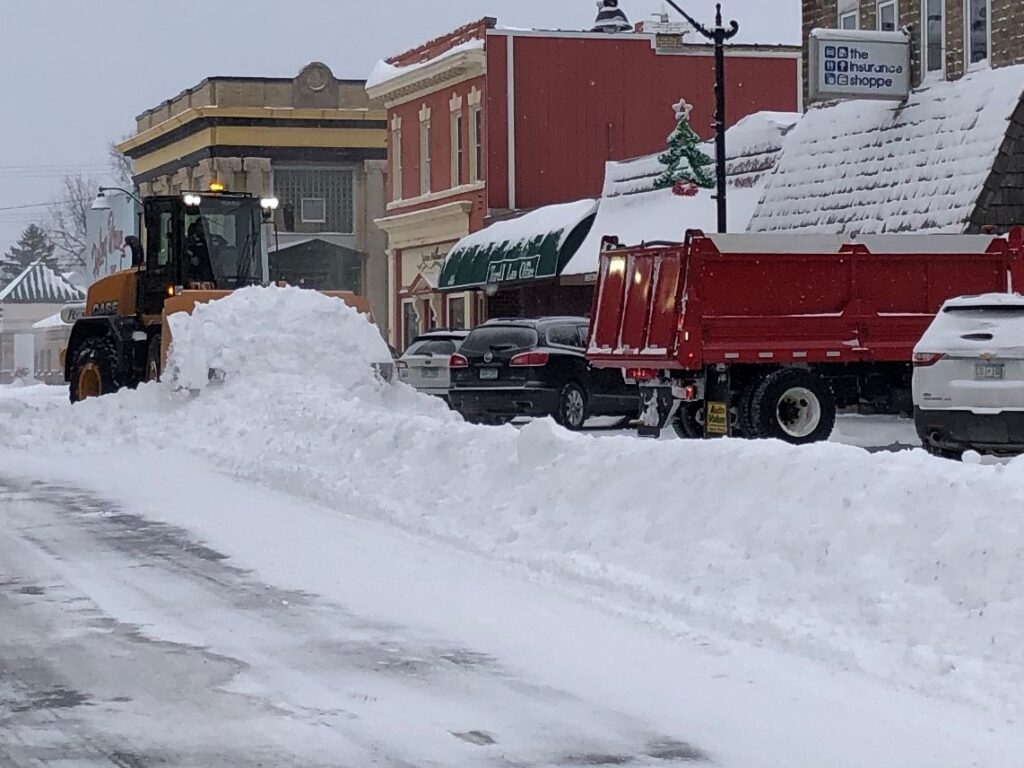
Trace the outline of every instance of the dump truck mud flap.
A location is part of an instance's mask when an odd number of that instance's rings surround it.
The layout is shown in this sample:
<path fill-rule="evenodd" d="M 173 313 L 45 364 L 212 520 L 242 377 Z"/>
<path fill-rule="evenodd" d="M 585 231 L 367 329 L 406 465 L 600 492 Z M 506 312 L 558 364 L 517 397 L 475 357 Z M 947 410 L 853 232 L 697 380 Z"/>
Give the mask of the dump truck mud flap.
<path fill-rule="evenodd" d="M 660 437 L 662 429 L 668 424 L 677 405 L 673 392 L 671 384 L 660 382 L 649 384 L 640 385 L 640 425 L 638 429 L 639 436 L 656 438 Z"/>

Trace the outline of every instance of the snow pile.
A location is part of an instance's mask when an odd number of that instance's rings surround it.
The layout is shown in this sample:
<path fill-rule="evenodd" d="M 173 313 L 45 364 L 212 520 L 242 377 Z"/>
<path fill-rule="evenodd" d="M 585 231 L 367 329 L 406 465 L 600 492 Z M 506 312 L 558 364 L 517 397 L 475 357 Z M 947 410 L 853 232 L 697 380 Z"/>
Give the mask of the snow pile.
<path fill-rule="evenodd" d="M 190 395 L 167 382 L 61 409 L 0 413 L 0 442 L 16 450 L 117 450 L 121 456 L 156 445 L 197 456 L 229 474 L 323 503 L 340 513 L 379 520 L 524 568 L 537 578 L 636 619 L 724 646 L 723 637 L 780 648 L 932 693 L 972 700 L 1002 711 L 1024 712 L 1024 549 L 1019 510 L 1024 502 L 1024 460 L 1007 466 L 960 465 L 934 459 L 921 452 L 876 455 L 831 444 L 795 448 L 766 441 L 670 442 L 572 435 L 544 420 L 521 429 L 468 426 L 436 399 L 377 381 L 368 367 L 384 347 L 365 318 L 327 298 L 295 289 L 249 289 L 175 321 L 175 365 L 183 382 L 199 386 L 208 367 L 225 370 L 224 383 Z"/>
<path fill-rule="evenodd" d="M 318 376 L 345 387 L 372 383 L 372 364 L 390 360 L 390 353 L 379 332 L 356 311 L 337 298 L 294 287 L 252 287 L 237 291 L 220 301 L 196 306 L 192 315 L 181 313 L 170 316 L 169 323 L 173 339 L 168 364 L 171 379 L 177 386 L 188 389 L 204 389 L 209 381 L 209 371 L 214 370 L 227 377 L 279 374 Z"/>

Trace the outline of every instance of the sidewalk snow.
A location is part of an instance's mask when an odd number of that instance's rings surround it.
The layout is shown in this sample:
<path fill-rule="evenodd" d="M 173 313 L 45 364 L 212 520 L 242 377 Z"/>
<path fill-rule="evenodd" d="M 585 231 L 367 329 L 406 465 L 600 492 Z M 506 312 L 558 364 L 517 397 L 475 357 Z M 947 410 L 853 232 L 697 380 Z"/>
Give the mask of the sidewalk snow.
<path fill-rule="evenodd" d="M 173 369 L 179 382 L 199 394 L 176 390 L 170 381 L 65 408 L 0 410 L 0 442 L 14 450 L 88 452 L 98 444 L 131 452 L 158 445 L 191 453 L 239 478 L 440 539 L 530 571 L 534 577 L 626 616 L 676 632 L 702 632 L 795 653 L 934 695 L 970 701 L 1010 716 L 1024 712 L 1024 543 L 1019 509 L 1024 501 L 1024 460 L 1001 466 L 962 465 L 933 459 L 921 451 L 875 455 L 834 443 L 797 448 L 765 441 L 651 442 L 615 437 L 599 440 L 566 432 L 544 420 L 521 429 L 467 426 L 440 401 L 375 380 L 369 364 L 385 357 L 388 350 L 365 319 L 333 298 L 297 289 L 252 288 L 174 320 Z M 205 373 L 210 367 L 225 371 L 224 383 L 208 386 Z"/>

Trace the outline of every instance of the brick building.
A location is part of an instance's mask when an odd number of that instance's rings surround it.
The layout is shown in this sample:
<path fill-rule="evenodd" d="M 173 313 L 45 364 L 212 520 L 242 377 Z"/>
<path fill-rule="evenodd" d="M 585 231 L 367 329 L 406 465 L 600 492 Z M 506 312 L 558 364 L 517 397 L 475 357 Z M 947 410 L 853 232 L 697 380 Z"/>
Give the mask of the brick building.
<path fill-rule="evenodd" d="M 444 259 L 456 241 L 494 221 L 544 206 L 597 197 L 602 191 L 605 163 L 660 151 L 675 123 L 670 105 L 684 97 L 693 104 L 692 124 L 708 139 L 714 110 L 714 56 L 709 46 L 690 42 L 680 25 L 652 26 L 624 34 L 503 29 L 487 17 L 378 64 L 366 85 L 369 96 L 387 106 L 390 185 L 386 215 L 376 222 L 387 232 L 391 259 L 392 341 L 399 347 L 422 330 L 437 325 L 470 327 L 484 319 L 488 309 L 481 292 L 470 287 L 443 293 L 436 290 Z M 789 112 L 800 110 L 800 51 L 790 46 L 736 46 L 727 51 L 729 124 L 762 109 Z"/>
<path fill-rule="evenodd" d="M 954 80 L 981 68 L 997 68 L 1024 63 L 1024 3 L 1019 0 L 803 0 L 803 29 L 805 41 L 813 28 L 839 28 L 890 31 L 908 27 L 911 31 L 914 84 L 918 85 L 932 77 Z"/>
<path fill-rule="evenodd" d="M 386 116 L 383 108 L 367 98 L 364 80 L 338 79 L 326 65 L 314 61 L 293 77 L 212 77 L 137 116 L 137 132 L 116 148 L 132 160 L 134 179 L 143 195 L 180 193 L 185 190 L 205 190 L 214 180 L 235 191 L 277 196 L 281 202 L 276 221 L 279 232 L 270 254 L 271 278 L 320 289 L 353 290 L 369 299 L 376 319 L 383 331 L 389 319 L 384 235 L 372 222 L 383 214 L 385 200 Z"/>

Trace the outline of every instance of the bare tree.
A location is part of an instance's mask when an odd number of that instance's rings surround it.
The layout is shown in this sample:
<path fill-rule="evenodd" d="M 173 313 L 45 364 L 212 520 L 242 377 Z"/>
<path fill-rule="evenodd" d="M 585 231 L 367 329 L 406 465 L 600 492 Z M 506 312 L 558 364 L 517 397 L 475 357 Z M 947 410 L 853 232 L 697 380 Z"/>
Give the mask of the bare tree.
<path fill-rule="evenodd" d="M 62 269 L 73 270 L 85 266 L 85 254 L 87 239 L 87 213 L 95 197 L 99 184 L 96 180 L 78 174 L 65 176 L 62 181 L 60 197 L 49 205 L 47 227 Z"/>
<path fill-rule="evenodd" d="M 133 178 L 132 160 L 117 150 L 117 142 L 111 142 L 108 146 L 108 156 L 111 169 L 111 175 L 117 184 L 127 189 L 131 190 L 135 190 L 135 184 Z"/>

